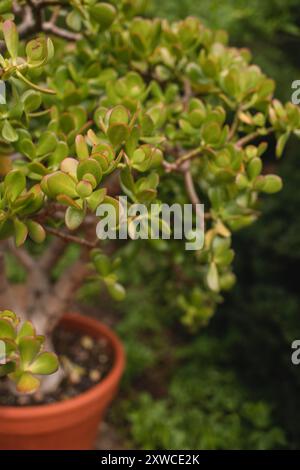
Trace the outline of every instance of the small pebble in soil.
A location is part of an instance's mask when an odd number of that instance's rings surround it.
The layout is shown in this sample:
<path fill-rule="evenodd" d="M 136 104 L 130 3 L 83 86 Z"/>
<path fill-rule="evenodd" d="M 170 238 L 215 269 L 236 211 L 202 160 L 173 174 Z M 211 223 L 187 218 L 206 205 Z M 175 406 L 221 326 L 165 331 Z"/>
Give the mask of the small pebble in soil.
<path fill-rule="evenodd" d="M 80 342 L 83 348 L 88 350 L 92 350 L 94 345 L 94 343 L 93 339 L 89 336 L 83 336 Z"/>
<path fill-rule="evenodd" d="M 29 406 L 54 403 L 59 401 L 63 401 L 76 396 L 94 386 L 99 382 L 104 379 L 111 369 L 113 362 L 113 352 L 109 343 L 105 338 L 95 339 L 87 335 L 83 335 L 75 331 L 67 330 L 63 328 L 57 328 L 54 333 L 53 338 L 53 342 L 55 350 L 59 357 L 61 365 L 65 373 L 65 377 L 60 384 L 55 392 L 49 394 L 45 394 L 38 391 L 33 395 L 22 395 L 16 396 L 6 391 L 5 387 L 1 387 L 1 382 L 6 379 L 0 379 L 0 405 L 9 406 Z"/>
<path fill-rule="evenodd" d="M 76 372 L 77 371 L 72 371 L 71 373 L 70 371 L 69 378 L 70 381 L 73 385 L 78 384 L 79 384 L 81 380 L 81 375 Z"/>
<path fill-rule="evenodd" d="M 101 378 L 101 374 L 99 370 L 93 369 L 95 370 L 91 370 L 89 374 L 89 378 L 93 381 L 91 382 L 99 382 Z"/>

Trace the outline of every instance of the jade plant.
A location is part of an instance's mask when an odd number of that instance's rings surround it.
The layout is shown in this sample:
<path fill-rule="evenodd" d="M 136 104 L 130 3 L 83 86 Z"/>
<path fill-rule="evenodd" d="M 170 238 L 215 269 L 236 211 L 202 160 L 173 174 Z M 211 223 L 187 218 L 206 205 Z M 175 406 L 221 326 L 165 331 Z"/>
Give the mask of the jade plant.
<path fill-rule="evenodd" d="M 36 336 L 33 324 L 46 338 L 51 350 L 51 332 L 74 298 L 74 294 L 85 281 L 97 283 L 117 300 L 123 300 L 125 290 L 118 278 L 118 267 L 122 260 L 124 240 L 103 241 L 96 236 L 97 211 L 105 203 L 119 211 L 119 197 L 126 195 L 131 204 L 191 203 L 197 212 L 198 203 L 204 203 L 205 236 L 203 248 L 186 254 L 183 241 L 148 240 L 143 242 L 159 256 L 166 255 L 181 281 L 180 292 L 174 285 L 174 297 L 184 325 L 206 325 L 222 298 L 222 292 L 234 286 L 232 233 L 253 223 L 259 216 L 259 195 L 275 193 L 281 189 L 282 183 L 279 177 L 264 170 L 263 160 L 268 144 L 279 159 L 291 134 L 300 135 L 300 109 L 291 103 L 284 105 L 274 98 L 275 83 L 252 63 L 250 50 L 229 47 L 226 31 L 211 31 L 197 18 L 192 17 L 176 22 L 147 18 L 145 0 L 114 0 L 103 2 L 95 0 L 24 0 L 18 1 L 0 0 L 1 37 L 0 50 L 0 236 L 2 250 L 0 260 L 0 308 L 14 310 L 26 326 L 16 331 L 16 317 L 2 314 L 0 338 L 13 341 L 12 360 L 6 366 L 10 376 L 26 382 L 28 375 L 43 371 L 43 367 L 36 367 L 48 353 L 40 353 L 41 337 Z M 7 276 L 5 257 L 9 250 L 27 272 L 25 295 L 18 295 Z M 57 279 L 52 276 L 53 270 L 70 244 L 78 245 L 78 257 Z M 37 358 L 33 357 L 28 368 L 24 365 L 21 349 L 24 328 Z M 45 373 L 54 372 L 55 366 L 54 355 L 45 368 Z M 185 262 L 190 264 L 189 277 L 184 272 Z M 139 243 L 130 239 L 126 243 Z"/>
<path fill-rule="evenodd" d="M 31 322 L 26 321 L 20 326 L 20 321 L 14 312 L 7 310 L 0 312 L 0 334 L 3 356 L 0 363 L 0 377 L 8 375 L 11 380 L 16 384 L 16 390 L 21 393 L 27 393 L 35 391 L 40 385 L 39 375 L 45 375 L 54 373 L 58 368 L 58 359 L 54 353 L 43 350 L 45 336 L 37 335 L 34 327 Z"/>

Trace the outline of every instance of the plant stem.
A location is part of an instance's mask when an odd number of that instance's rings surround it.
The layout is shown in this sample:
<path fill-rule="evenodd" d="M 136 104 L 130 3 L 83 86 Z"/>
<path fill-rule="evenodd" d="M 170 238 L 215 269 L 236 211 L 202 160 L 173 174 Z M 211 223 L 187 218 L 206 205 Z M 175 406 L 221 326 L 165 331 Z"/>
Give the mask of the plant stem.
<path fill-rule="evenodd" d="M 9 247 L 10 250 L 13 254 L 27 271 L 29 271 L 35 268 L 36 263 L 34 260 L 25 249 L 21 248 L 17 248 L 12 240 L 10 239 L 8 243 Z"/>
<path fill-rule="evenodd" d="M 190 200 L 192 203 L 194 207 L 196 215 L 198 216 L 201 223 L 201 228 L 204 229 L 203 222 L 203 215 L 204 215 L 202 210 L 199 206 L 201 203 L 200 199 L 197 194 L 192 176 L 190 168 L 190 162 L 186 162 L 185 166 L 183 169 L 184 173 L 184 177 L 185 187 Z"/>
<path fill-rule="evenodd" d="M 0 310 L 11 309 L 17 312 L 21 317 L 21 314 L 17 300 L 12 290 L 12 287 L 8 281 L 6 274 L 5 263 L 5 256 L 4 258 L 5 246 L 2 244 L 0 252 Z"/>
<path fill-rule="evenodd" d="M 55 91 L 51 89 L 43 88 L 33 83 L 29 80 L 18 70 L 16 72 L 17 77 L 20 79 L 29 86 L 34 89 L 40 92 L 48 94 L 56 94 L 56 91 Z"/>
<path fill-rule="evenodd" d="M 239 122 L 239 118 L 240 106 L 236 111 L 228 136 L 228 141 L 230 141 L 234 136 L 237 130 Z"/>
<path fill-rule="evenodd" d="M 72 235 L 54 228 L 46 226 L 44 226 L 44 228 L 48 233 L 56 236 L 61 238 L 62 239 L 67 242 L 73 242 L 89 248 L 95 248 L 98 242 L 98 240 L 91 242 L 87 240 L 81 238 L 74 235 Z"/>
<path fill-rule="evenodd" d="M 266 130 L 264 134 L 262 134 L 258 131 L 252 132 L 254 133 L 249 134 L 244 137 L 240 139 L 236 142 L 236 146 L 240 148 L 249 143 L 253 140 L 259 137 L 263 137 L 273 132 L 275 128 L 271 127 L 267 129 Z"/>
<path fill-rule="evenodd" d="M 72 32 L 59 27 L 54 24 L 50 22 L 43 22 L 42 25 L 41 29 L 45 32 L 51 33 L 59 37 L 69 41 L 77 41 L 81 39 L 82 37 L 83 36 L 79 33 L 74 33 Z"/>

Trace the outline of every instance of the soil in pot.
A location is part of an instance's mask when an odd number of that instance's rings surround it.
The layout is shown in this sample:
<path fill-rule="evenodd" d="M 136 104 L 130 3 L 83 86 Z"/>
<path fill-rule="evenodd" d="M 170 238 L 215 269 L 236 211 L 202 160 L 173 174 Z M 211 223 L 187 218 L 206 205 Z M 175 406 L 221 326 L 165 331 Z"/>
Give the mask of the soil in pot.
<path fill-rule="evenodd" d="M 0 406 L 29 406 L 53 403 L 66 400 L 75 397 L 103 380 L 110 371 L 113 365 L 113 353 L 112 348 L 106 338 L 95 339 L 88 335 L 79 333 L 78 331 L 68 330 L 60 325 L 55 331 L 53 337 L 53 342 L 55 350 L 59 357 L 60 363 L 65 372 L 65 377 L 55 392 L 45 395 L 39 391 L 32 395 L 15 396 L 0 389 Z"/>

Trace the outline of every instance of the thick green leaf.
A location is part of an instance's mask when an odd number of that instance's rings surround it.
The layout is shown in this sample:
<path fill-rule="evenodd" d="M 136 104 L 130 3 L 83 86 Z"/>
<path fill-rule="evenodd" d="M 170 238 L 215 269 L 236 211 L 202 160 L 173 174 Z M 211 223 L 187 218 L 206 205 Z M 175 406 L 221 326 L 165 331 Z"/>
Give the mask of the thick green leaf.
<path fill-rule="evenodd" d="M 104 30 L 110 27 L 110 26 L 113 22 L 115 18 L 117 13 L 116 8 L 112 5 L 107 3 L 101 2 L 94 5 L 92 5 L 89 9 L 91 18 L 99 24 L 100 24 L 102 30 Z"/>
<path fill-rule="evenodd" d="M 126 292 L 124 288 L 121 284 L 117 283 L 112 283 L 114 284 L 108 284 L 108 286 L 107 287 L 109 292 L 113 299 L 117 301 L 123 301 L 126 295 Z"/>
<path fill-rule="evenodd" d="M 250 179 L 253 180 L 258 176 L 259 176 L 262 170 L 262 162 L 260 158 L 256 157 L 252 159 L 251 159 L 248 165 L 247 166 L 247 172 Z"/>
<path fill-rule="evenodd" d="M 84 219 L 85 214 L 83 210 L 79 210 L 73 207 L 68 207 L 65 214 L 65 221 L 66 225 L 70 230 L 74 230 L 78 228 L 80 226 Z"/>
<path fill-rule="evenodd" d="M 80 15 L 76 10 L 72 10 L 67 16 L 66 18 L 66 22 L 69 27 L 75 31 L 80 31 L 82 23 L 82 20 Z"/>
<path fill-rule="evenodd" d="M 23 372 L 17 382 L 17 391 L 21 393 L 33 393 L 38 389 L 40 385 L 40 381 L 30 373 L 28 372 Z"/>
<path fill-rule="evenodd" d="M 63 159 L 60 165 L 60 167 L 63 172 L 68 174 L 72 176 L 72 177 L 76 177 L 77 173 L 78 162 L 76 159 L 69 157 L 64 159 Z"/>
<path fill-rule="evenodd" d="M 15 201 L 18 197 L 24 190 L 26 186 L 26 179 L 24 173 L 18 170 L 11 170 L 6 176 L 4 181 L 5 189 L 7 196 L 11 201 Z"/>
<path fill-rule="evenodd" d="M 46 233 L 43 227 L 39 223 L 32 220 L 28 220 L 26 223 L 29 233 L 30 238 L 35 242 L 39 244 L 39 243 L 43 243 L 46 237 Z"/>
<path fill-rule="evenodd" d="M 53 165 L 59 165 L 63 159 L 67 157 L 69 152 L 69 148 L 66 142 L 63 141 L 59 141 L 51 157 L 51 161 Z"/>
<path fill-rule="evenodd" d="M 32 362 L 40 351 L 41 347 L 41 338 L 36 336 L 32 336 L 30 337 L 26 336 L 19 338 L 18 344 L 21 362 L 21 367 L 25 370 Z"/>
<path fill-rule="evenodd" d="M 19 247 L 25 243 L 28 233 L 28 229 L 24 222 L 20 221 L 19 219 L 15 218 L 14 220 L 15 240 L 16 246 Z"/>
<path fill-rule="evenodd" d="M 4 319 L 0 319 L 0 339 L 8 338 L 9 339 L 15 339 L 16 335 L 16 334 L 15 330 L 13 326 L 9 321 Z"/>
<path fill-rule="evenodd" d="M 201 130 L 201 135 L 205 142 L 209 144 L 213 144 L 217 143 L 220 139 L 221 135 L 221 130 L 219 124 L 216 122 L 209 122 L 204 124 Z"/>
<path fill-rule="evenodd" d="M 2 14 L 11 12 L 12 8 L 12 0 L 1 0 L 0 5 L 0 12 L 1 16 Z"/>
<path fill-rule="evenodd" d="M 15 24 L 10 20 L 6 20 L 3 24 L 2 26 L 5 43 L 9 53 L 12 59 L 16 59 L 16 58 L 18 54 L 18 45 L 19 41 L 17 29 Z"/>
<path fill-rule="evenodd" d="M 264 178 L 264 184 L 262 189 L 264 193 L 272 194 L 278 192 L 282 189 L 282 182 L 281 178 L 277 175 L 266 175 Z"/>
<path fill-rule="evenodd" d="M 8 120 L 5 120 L 2 129 L 2 136 L 6 141 L 10 142 L 14 142 L 18 140 L 18 135 L 16 131 L 13 126 L 12 126 Z"/>
<path fill-rule="evenodd" d="M 40 37 L 32 40 L 27 43 L 26 48 L 27 60 L 31 67 L 38 67 L 44 64 L 53 57 L 54 53 L 54 47 L 52 42 L 50 38 Z"/>
<path fill-rule="evenodd" d="M 68 175 L 62 172 L 58 171 L 46 177 L 47 179 L 47 186 L 50 196 L 54 198 L 60 194 L 66 195 L 72 198 L 77 197 L 76 184 L 72 178 Z"/>
<path fill-rule="evenodd" d="M 76 151 L 77 155 L 80 160 L 84 160 L 88 158 L 89 157 L 89 153 L 87 144 L 85 138 L 81 135 L 77 135 L 75 141 Z"/>
<path fill-rule="evenodd" d="M 19 331 L 17 336 L 18 338 L 18 340 L 23 337 L 30 336 L 35 336 L 35 329 L 33 325 L 30 321 L 25 321 L 22 325 Z"/>
<path fill-rule="evenodd" d="M 58 360 L 55 354 L 48 352 L 44 352 L 40 354 L 30 366 L 29 370 L 34 374 L 45 375 L 51 374 L 55 372 L 58 368 L 59 366 Z"/>
<path fill-rule="evenodd" d="M 115 123 L 121 123 L 127 125 L 129 121 L 129 113 L 127 109 L 123 106 L 122 105 L 118 105 L 111 110 L 109 118 L 109 125 L 111 125 Z"/>
<path fill-rule="evenodd" d="M 120 145 L 122 143 L 128 138 L 129 134 L 129 129 L 127 125 L 122 123 L 114 123 L 112 124 L 111 124 L 107 132 L 107 134 L 111 143 L 116 146 Z"/>
<path fill-rule="evenodd" d="M 136 201 L 135 190 L 135 186 L 133 177 L 129 167 L 127 165 L 121 172 L 120 177 L 121 185 L 123 190 L 127 196 L 131 198 L 132 201 Z"/>
<path fill-rule="evenodd" d="M 93 263 L 98 273 L 102 275 L 102 276 L 106 276 L 111 273 L 112 267 L 111 262 L 109 258 L 105 255 L 101 253 L 100 253 L 93 257 Z"/>
<path fill-rule="evenodd" d="M 81 198 L 85 198 L 91 195 L 93 191 L 93 187 L 91 183 L 89 181 L 85 180 L 82 180 L 77 184 L 76 189 L 78 193 L 78 194 Z"/>
<path fill-rule="evenodd" d="M 215 263 L 211 263 L 207 274 L 207 282 L 208 286 L 212 291 L 217 292 L 218 292 L 220 288 L 219 283 L 219 278 L 218 271 L 217 267 Z"/>
<path fill-rule="evenodd" d="M 279 158 L 282 156 L 283 152 L 290 135 L 290 132 L 286 132 L 286 133 L 280 135 L 276 145 L 276 157 Z"/>
<path fill-rule="evenodd" d="M 41 176 L 44 176 L 48 174 L 48 171 L 46 167 L 41 163 L 37 161 L 34 161 L 28 165 L 28 170 L 29 168 L 30 172 Z"/>
<path fill-rule="evenodd" d="M 26 112 L 30 113 L 37 110 L 40 107 L 42 99 L 41 97 L 41 93 L 38 92 L 34 90 L 26 90 L 28 91 L 24 92 L 21 98 L 25 108 Z"/>
<path fill-rule="evenodd" d="M 86 199 L 89 209 L 95 212 L 98 207 L 103 201 L 106 195 L 107 190 L 106 188 L 102 188 L 96 191 L 95 191 Z"/>
<path fill-rule="evenodd" d="M 54 151 L 58 143 L 57 139 L 54 133 L 50 131 L 45 131 L 42 135 L 39 140 L 36 153 L 38 157 L 39 156 L 44 155 Z"/>
<path fill-rule="evenodd" d="M 4 310 L 0 312 L 0 319 L 3 319 L 9 321 L 13 326 L 17 326 L 19 323 L 19 319 L 16 315 L 15 313 L 10 310 Z"/>
<path fill-rule="evenodd" d="M 34 159 L 36 155 L 36 150 L 35 146 L 31 140 L 29 139 L 23 139 L 20 143 L 20 152 L 24 154 L 26 156 L 31 159 Z"/>
<path fill-rule="evenodd" d="M 89 174 L 93 175 L 98 184 L 100 183 L 102 176 L 102 170 L 100 165 L 96 160 L 92 158 L 88 158 L 88 159 L 81 161 L 78 165 L 77 170 L 77 174 L 78 180 L 80 180 L 85 179 L 85 175 Z"/>

